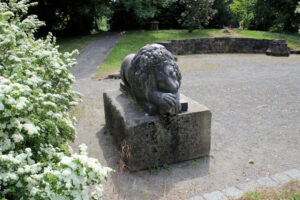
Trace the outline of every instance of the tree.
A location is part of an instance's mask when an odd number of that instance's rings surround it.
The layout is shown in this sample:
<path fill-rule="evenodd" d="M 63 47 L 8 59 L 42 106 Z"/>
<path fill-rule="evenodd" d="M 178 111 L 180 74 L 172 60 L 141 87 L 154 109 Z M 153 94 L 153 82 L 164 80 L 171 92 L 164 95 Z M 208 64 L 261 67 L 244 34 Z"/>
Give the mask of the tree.
<path fill-rule="evenodd" d="M 269 30 L 271 26 L 272 28 L 273 22 L 276 18 L 275 18 L 274 14 L 276 11 L 270 4 L 269 0 L 257 0 L 257 1 L 254 7 L 253 6 L 254 18 L 250 26 L 249 27 L 250 29 L 263 30 Z"/>
<path fill-rule="evenodd" d="M 39 16 L 39 19 L 46 22 L 47 26 L 40 29 L 40 33 L 44 35 L 50 31 L 57 35 L 76 35 L 89 34 L 92 28 L 96 28 L 96 20 L 105 17 L 111 18 L 110 17 L 112 13 L 111 8 L 111 0 L 44 0 L 40 1 L 38 5 L 30 8 L 30 14 L 35 14 Z"/>
<path fill-rule="evenodd" d="M 296 14 L 300 14 L 300 2 L 299 0 L 298 5 L 295 11 Z M 299 26 L 298 32 L 300 35 L 300 24 Z"/>
<path fill-rule="evenodd" d="M 300 24 L 300 19 L 295 12 L 294 12 L 297 6 L 298 0 L 257 0 L 257 2 L 255 8 L 255 19 L 253 24 L 255 28 L 264 30 L 268 30 L 276 32 L 295 32 L 298 28 L 299 22 Z"/>
<path fill-rule="evenodd" d="M 251 23 L 254 18 L 254 7 L 256 4 L 257 0 L 234 0 L 232 4 L 231 5 L 231 10 L 240 23 L 241 27 L 244 29 L 248 29 Z"/>
<path fill-rule="evenodd" d="M 243 28 L 250 29 L 262 30 L 278 32 L 295 32 L 298 28 L 300 21 L 300 19 L 295 12 L 297 6 L 298 0 L 234 0 L 231 5 L 231 9 L 240 23 Z"/>
<path fill-rule="evenodd" d="M 232 2 L 232 0 L 215 0 L 214 4 L 212 8 L 217 11 L 213 18 L 209 23 L 209 27 L 220 28 L 222 28 L 231 24 L 233 18 L 232 13 L 230 9 L 230 5 Z"/>
<path fill-rule="evenodd" d="M 185 10 L 181 14 L 182 19 L 181 19 L 183 26 L 187 28 L 190 34 L 194 29 L 201 27 L 203 25 L 207 25 L 212 18 L 212 17 L 216 12 L 217 11 L 212 8 L 214 1 L 215 0 L 180 0 L 181 3 L 185 6 Z"/>
<path fill-rule="evenodd" d="M 136 29 L 144 27 L 148 23 L 153 20 L 159 20 L 158 17 L 161 9 L 165 9 L 178 0 L 117 0 L 112 2 L 112 9 L 114 12 L 112 19 L 110 21 L 112 29 L 117 30 L 121 30 Z"/>

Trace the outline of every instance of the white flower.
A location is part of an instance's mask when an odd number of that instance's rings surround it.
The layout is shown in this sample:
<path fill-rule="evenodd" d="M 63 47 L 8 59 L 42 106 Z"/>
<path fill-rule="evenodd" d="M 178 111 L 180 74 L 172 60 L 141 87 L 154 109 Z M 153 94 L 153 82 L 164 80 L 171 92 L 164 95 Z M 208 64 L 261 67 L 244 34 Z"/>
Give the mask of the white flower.
<path fill-rule="evenodd" d="M 62 164 L 69 165 L 71 162 L 72 164 L 72 158 L 67 156 L 63 156 L 62 160 L 61 161 Z"/>
<path fill-rule="evenodd" d="M 23 168 L 18 168 L 17 172 L 20 174 L 23 174 L 25 171 L 25 169 Z"/>
<path fill-rule="evenodd" d="M 39 129 L 40 128 L 31 123 L 25 123 L 24 125 L 23 123 L 23 128 L 27 131 L 28 135 L 38 134 Z"/>
<path fill-rule="evenodd" d="M 70 169 L 68 168 L 66 169 L 64 169 L 62 173 L 63 176 L 70 176 L 72 173 Z"/>
<path fill-rule="evenodd" d="M 39 193 L 39 191 L 36 187 L 32 187 L 30 193 L 33 197 L 38 191 Z"/>
<path fill-rule="evenodd" d="M 30 166 L 29 165 L 25 165 L 24 167 L 24 171 L 25 173 L 29 173 L 31 170 Z"/>
<path fill-rule="evenodd" d="M 17 128 L 20 132 L 22 128 L 22 126 L 20 120 L 22 119 L 18 119 L 16 118 L 14 119 L 13 119 L 10 125 L 11 126 L 8 126 L 9 129 L 13 128 Z"/>
<path fill-rule="evenodd" d="M 16 133 L 12 135 L 12 137 L 15 143 L 16 142 L 17 143 L 23 141 L 24 139 L 22 135 L 18 133 Z"/>
<path fill-rule="evenodd" d="M 0 129 L 4 129 L 6 126 L 6 124 L 2 123 L 0 123 Z"/>
<path fill-rule="evenodd" d="M 17 180 L 18 178 L 18 176 L 17 175 L 13 173 L 9 173 L 8 176 L 9 178 L 13 180 Z"/>
<path fill-rule="evenodd" d="M 52 102 L 46 101 L 42 103 L 45 105 L 47 105 L 51 106 L 56 107 L 56 104 Z"/>
<path fill-rule="evenodd" d="M 13 199 L 17 197 L 13 191 L 20 191 L 29 190 L 25 194 L 17 193 L 19 199 L 54 199 L 58 200 L 73 199 L 89 199 L 89 187 L 93 184 L 100 184 L 112 169 L 102 167 L 98 160 L 87 157 L 87 145 L 81 145 L 79 154 L 66 155 L 59 147 L 64 144 L 68 150 L 69 146 L 65 138 L 69 138 L 69 134 L 75 132 L 74 122 L 68 114 L 70 106 L 76 105 L 80 95 L 70 89 L 75 79 L 69 69 L 76 64 L 76 60 L 72 58 L 77 52 L 67 53 L 62 57 L 54 43 L 55 39 L 50 33 L 46 39 L 34 39 L 34 32 L 42 23 L 38 21 L 36 17 L 27 14 L 29 0 L 18 1 L 8 0 L 9 4 L 0 1 L 0 24 L 1 28 L 0 39 L 0 62 L 0 158 L 1 165 L 0 174 L 0 197 L 7 195 Z M 35 148 L 27 146 L 32 143 L 30 135 L 35 135 L 36 141 Z M 45 177 L 50 174 L 57 179 L 55 185 Z M 51 141 L 43 142 L 45 138 L 51 134 L 55 132 Z M 98 188 L 97 199 L 101 198 L 101 192 Z M 58 188 L 62 190 L 59 194 L 54 190 Z M 42 161 L 36 156 L 32 155 L 41 155 Z M 22 141 L 25 145 L 18 145 Z"/>
<path fill-rule="evenodd" d="M 17 182 L 16 187 L 21 188 L 23 186 L 21 182 L 19 180 L 18 183 Z"/>
<path fill-rule="evenodd" d="M 4 110 L 4 106 L 2 102 L 0 100 L 0 111 Z"/>
<path fill-rule="evenodd" d="M 79 147 L 79 151 L 80 155 L 87 155 L 87 148 L 86 144 L 81 144 Z"/>
<path fill-rule="evenodd" d="M 16 104 L 16 108 L 19 110 L 21 110 L 27 105 L 25 104 L 29 101 L 24 97 L 21 97 L 17 100 Z"/>
<path fill-rule="evenodd" d="M 10 139 L 7 138 L 1 141 L 0 139 L 0 146 L 2 151 L 5 151 L 10 149 L 14 147 L 15 146 Z"/>
<path fill-rule="evenodd" d="M 10 105 L 16 104 L 16 100 L 12 97 L 8 95 L 7 97 L 8 97 L 6 101 L 7 104 L 12 104 Z"/>
<path fill-rule="evenodd" d="M 39 77 L 35 75 L 36 76 L 33 76 L 27 80 L 27 83 L 35 87 L 41 82 L 42 82 L 42 79 Z"/>
<path fill-rule="evenodd" d="M 31 149 L 30 148 L 26 148 L 25 151 L 28 155 L 31 155 Z"/>

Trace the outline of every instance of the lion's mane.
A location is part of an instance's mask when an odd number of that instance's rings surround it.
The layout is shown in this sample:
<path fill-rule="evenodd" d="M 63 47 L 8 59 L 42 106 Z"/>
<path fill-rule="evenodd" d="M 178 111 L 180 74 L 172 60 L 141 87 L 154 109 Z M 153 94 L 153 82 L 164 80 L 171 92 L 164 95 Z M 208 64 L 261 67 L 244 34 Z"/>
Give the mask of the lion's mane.
<path fill-rule="evenodd" d="M 155 79 L 156 75 L 163 67 L 167 65 L 172 66 L 176 74 L 179 83 L 181 79 L 181 73 L 178 66 L 175 61 L 175 57 L 163 46 L 158 44 L 150 44 L 152 45 L 147 45 L 140 49 L 130 62 L 130 67 L 125 68 L 121 69 L 121 76 L 124 83 L 132 90 L 138 89 L 141 90 L 146 90 L 150 88 L 153 89 L 157 89 L 156 83 L 154 79 Z M 124 70 L 130 70 L 126 72 Z"/>

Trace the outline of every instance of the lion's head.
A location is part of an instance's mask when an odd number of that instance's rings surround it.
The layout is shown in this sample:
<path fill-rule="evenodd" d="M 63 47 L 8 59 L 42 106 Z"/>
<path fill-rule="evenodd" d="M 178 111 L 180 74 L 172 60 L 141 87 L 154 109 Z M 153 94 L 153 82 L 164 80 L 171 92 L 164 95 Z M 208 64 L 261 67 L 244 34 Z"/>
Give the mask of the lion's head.
<path fill-rule="evenodd" d="M 158 44 L 150 44 L 152 45 L 147 45 L 140 49 L 133 59 L 131 63 L 134 72 L 133 79 L 134 84 L 130 86 L 135 87 L 140 89 L 144 89 L 148 90 L 155 89 L 162 92 L 171 93 L 176 93 L 180 87 L 181 81 L 181 73 L 178 66 L 175 61 L 175 57 L 163 46 Z"/>
<path fill-rule="evenodd" d="M 181 84 L 181 73 L 178 66 L 175 61 L 175 57 L 163 46 L 158 44 L 151 44 L 143 47 L 135 54 L 130 54 L 124 58 L 120 71 L 123 84 L 121 82 L 121 89 L 128 92 L 132 96 L 141 104 L 150 115 L 155 114 L 176 114 L 181 112 L 181 105 L 178 90 Z"/>

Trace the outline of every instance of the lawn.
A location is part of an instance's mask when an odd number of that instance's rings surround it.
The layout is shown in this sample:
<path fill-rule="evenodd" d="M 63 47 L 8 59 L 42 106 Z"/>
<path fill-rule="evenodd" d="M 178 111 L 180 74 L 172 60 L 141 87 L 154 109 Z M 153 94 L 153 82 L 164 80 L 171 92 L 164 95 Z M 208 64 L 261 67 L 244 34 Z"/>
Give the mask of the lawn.
<path fill-rule="evenodd" d="M 244 196 L 239 199 L 240 200 L 300 200 L 300 181 L 293 181 L 285 185 L 278 187 L 264 189 L 253 192 L 246 193 Z"/>
<path fill-rule="evenodd" d="M 131 31 L 123 33 L 121 40 L 117 43 L 112 51 L 104 61 L 100 67 L 99 67 L 98 71 L 94 77 L 95 78 L 99 78 L 104 77 L 109 74 L 118 70 L 124 57 L 129 54 L 135 52 L 144 45 L 161 41 L 175 39 L 198 38 L 214 37 L 220 30 L 216 29 L 206 29 L 202 30 L 197 30 L 192 33 L 189 33 L 185 30 L 172 30 L 150 31 Z"/>
<path fill-rule="evenodd" d="M 118 43 L 116 44 L 111 52 L 99 68 L 98 71 L 94 77 L 96 79 L 104 77 L 119 70 L 121 63 L 125 56 L 136 51 L 143 46 L 147 44 L 154 43 L 160 41 L 175 39 L 201 38 L 222 37 L 247 37 L 265 39 L 285 39 L 291 49 L 300 50 L 300 34 L 283 34 L 259 31 L 254 31 L 234 29 L 230 35 L 223 33 L 223 29 L 202 29 L 200 30 L 196 30 L 192 33 L 188 33 L 187 30 L 171 30 L 149 31 L 132 31 L 122 32 L 122 37 Z M 92 35 L 69 38 L 58 40 L 58 44 L 60 45 L 60 52 L 71 51 L 74 49 L 80 50 L 97 38 L 99 34 Z"/>
<path fill-rule="evenodd" d="M 290 48 L 296 50 L 300 50 L 300 34 L 285 34 L 275 33 L 260 31 L 239 30 L 238 29 L 234 31 L 240 35 L 240 36 L 245 37 L 257 38 L 264 39 L 282 39 L 286 40 L 287 43 Z"/>
<path fill-rule="evenodd" d="M 174 39 L 201 38 L 214 37 L 247 37 L 267 39 L 285 39 L 290 47 L 294 49 L 300 50 L 300 35 L 278 34 L 271 33 L 267 32 L 263 32 L 242 30 L 234 30 L 233 35 L 228 35 L 224 34 L 222 30 L 218 29 L 205 29 L 201 30 L 197 30 L 190 34 L 185 30 L 172 30 L 150 31 L 132 31 L 124 33 L 121 40 L 116 45 L 112 51 L 104 61 L 98 70 L 94 78 L 101 78 L 111 73 L 118 71 L 121 65 L 121 63 L 124 57 L 129 54 L 136 51 L 143 46 L 147 44 L 152 43 L 159 41 L 169 40 Z"/>
<path fill-rule="evenodd" d="M 74 49 L 78 49 L 79 51 L 83 49 L 84 47 L 88 45 L 98 37 L 99 37 L 99 34 L 95 34 L 93 35 L 89 35 L 72 37 L 62 38 L 57 38 L 57 43 L 59 46 L 59 51 L 63 53 L 66 52 L 70 52 L 74 50 Z"/>

